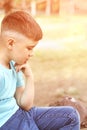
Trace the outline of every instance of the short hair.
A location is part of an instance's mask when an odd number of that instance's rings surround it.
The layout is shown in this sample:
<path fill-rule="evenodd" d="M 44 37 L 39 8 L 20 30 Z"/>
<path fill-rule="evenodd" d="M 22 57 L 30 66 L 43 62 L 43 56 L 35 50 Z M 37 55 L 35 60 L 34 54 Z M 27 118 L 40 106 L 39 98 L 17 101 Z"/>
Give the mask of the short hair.
<path fill-rule="evenodd" d="M 13 12 L 4 17 L 3 21 L 2 19 L 1 28 L 1 33 L 4 31 L 8 31 L 12 30 L 10 31 L 15 31 L 22 34 L 28 38 L 33 40 L 37 41 L 41 39 L 43 34 L 42 33 L 41 27 L 39 25 L 30 14 L 24 11 L 16 11 L 14 12 Z"/>

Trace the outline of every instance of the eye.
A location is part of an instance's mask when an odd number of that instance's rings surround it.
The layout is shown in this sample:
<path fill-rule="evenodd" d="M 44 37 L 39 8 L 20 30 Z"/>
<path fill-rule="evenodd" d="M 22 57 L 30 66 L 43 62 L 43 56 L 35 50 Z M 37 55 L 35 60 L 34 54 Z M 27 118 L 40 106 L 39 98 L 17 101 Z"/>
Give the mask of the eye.
<path fill-rule="evenodd" d="M 35 46 L 36 45 L 32 46 L 27 46 L 28 51 L 29 50 L 33 50 Z"/>
<path fill-rule="evenodd" d="M 32 48 L 31 47 L 27 47 L 27 50 L 32 50 Z"/>

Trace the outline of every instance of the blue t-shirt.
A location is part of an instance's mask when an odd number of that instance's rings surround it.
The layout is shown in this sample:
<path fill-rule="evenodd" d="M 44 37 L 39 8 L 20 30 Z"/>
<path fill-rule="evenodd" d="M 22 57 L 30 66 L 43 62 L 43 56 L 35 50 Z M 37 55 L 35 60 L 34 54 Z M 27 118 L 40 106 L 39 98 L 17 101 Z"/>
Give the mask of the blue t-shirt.
<path fill-rule="evenodd" d="M 14 97 L 15 91 L 16 91 L 16 87 L 24 86 L 24 81 L 23 76 L 21 71 L 17 73 L 15 70 L 14 63 L 15 62 L 11 61 L 10 64 L 11 69 L 6 68 L 2 65 L 0 63 L 0 127 L 16 112 L 19 108 L 19 106 L 18 106 Z"/>

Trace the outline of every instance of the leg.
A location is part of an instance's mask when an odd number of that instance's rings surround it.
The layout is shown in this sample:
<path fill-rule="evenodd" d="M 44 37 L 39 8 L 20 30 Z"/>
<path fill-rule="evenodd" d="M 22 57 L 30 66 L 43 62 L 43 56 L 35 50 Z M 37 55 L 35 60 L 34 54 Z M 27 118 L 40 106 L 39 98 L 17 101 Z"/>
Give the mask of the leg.
<path fill-rule="evenodd" d="M 37 125 L 40 130 L 80 130 L 80 121 L 78 112 L 73 108 L 72 107 L 64 106 L 62 107 L 40 107 L 34 108 L 33 115 L 34 115 L 34 119 Z"/>
<path fill-rule="evenodd" d="M 39 129 L 36 124 L 34 120 L 33 121 L 32 109 L 28 112 L 21 109 L 20 109 L 5 123 L 1 128 L 0 126 L 0 130 L 39 130 Z"/>

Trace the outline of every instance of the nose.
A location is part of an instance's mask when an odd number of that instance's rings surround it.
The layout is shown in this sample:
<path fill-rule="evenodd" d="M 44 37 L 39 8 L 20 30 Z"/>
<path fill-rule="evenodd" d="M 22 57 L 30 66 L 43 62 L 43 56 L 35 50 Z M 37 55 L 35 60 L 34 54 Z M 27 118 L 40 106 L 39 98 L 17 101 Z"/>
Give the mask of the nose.
<path fill-rule="evenodd" d="M 32 49 L 29 53 L 29 56 L 32 57 L 34 53 L 33 54 L 33 50 Z"/>

